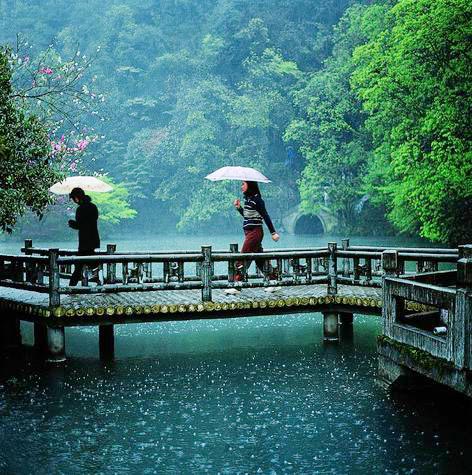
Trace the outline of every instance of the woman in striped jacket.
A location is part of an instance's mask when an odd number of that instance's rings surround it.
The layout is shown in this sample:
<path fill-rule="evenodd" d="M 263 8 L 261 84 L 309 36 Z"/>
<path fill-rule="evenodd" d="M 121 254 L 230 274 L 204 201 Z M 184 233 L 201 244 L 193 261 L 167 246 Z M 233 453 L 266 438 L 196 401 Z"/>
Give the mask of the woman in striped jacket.
<path fill-rule="evenodd" d="M 258 186 L 257 182 L 243 181 L 241 188 L 245 198 L 243 207 L 239 199 L 234 201 L 234 205 L 238 211 L 244 218 L 243 227 L 245 238 L 243 246 L 241 250 L 242 253 L 256 253 L 263 252 L 262 244 L 263 236 L 263 220 L 271 234 L 272 240 L 277 241 L 281 238 L 276 231 L 267 211 Z M 235 280 L 242 281 L 244 264 L 237 261 Z M 255 263 L 262 272 L 263 262 L 259 261 Z M 247 263 L 248 268 L 250 263 Z"/>

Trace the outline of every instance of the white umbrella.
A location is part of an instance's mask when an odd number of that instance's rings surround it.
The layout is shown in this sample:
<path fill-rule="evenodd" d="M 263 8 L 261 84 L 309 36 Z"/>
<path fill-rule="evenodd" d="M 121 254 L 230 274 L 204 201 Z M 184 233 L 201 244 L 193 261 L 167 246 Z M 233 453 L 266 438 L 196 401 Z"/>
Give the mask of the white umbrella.
<path fill-rule="evenodd" d="M 77 187 L 81 188 L 85 191 L 92 192 L 107 192 L 112 191 L 113 187 L 96 177 L 92 176 L 74 176 L 72 177 L 68 177 L 63 181 L 55 184 L 48 189 L 53 193 L 59 195 L 69 194 L 72 190 L 72 189 Z"/>
<path fill-rule="evenodd" d="M 227 166 L 221 168 L 206 176 L 205 178 L 211 181 L 232 180 L 246 181 L 250 181 L 266 183 L 270 183 L 271 181 L 261 173 L 253 168 L 236 166 Z"/>

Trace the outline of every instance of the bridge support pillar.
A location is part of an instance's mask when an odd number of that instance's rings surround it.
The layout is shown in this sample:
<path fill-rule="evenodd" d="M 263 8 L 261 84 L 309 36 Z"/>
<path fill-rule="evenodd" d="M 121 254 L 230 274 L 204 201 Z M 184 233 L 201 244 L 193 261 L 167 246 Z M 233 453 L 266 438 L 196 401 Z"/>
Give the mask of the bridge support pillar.
<path fill-rule="evenodd" d="M 353 333 L 353 313 L 339 313 L 340 325 L 340 338 L 343 343 L 348 342 L 352 342 L 354 334 Z"/>
<path fill-rule="evenodd" d="M 65 355 L 65 331 L 64 327 L 54 328 L 56 327 L 47 327 L 47 361 L 53 363 L 58 363 L 65 362 L 66 358 Z"/>
<path fill-rule="evenodd" d="M 99 347 L 100 359 L 112 359 L 114 356 L 114 325 L 110 324 L 106 325 L 99 325 Z"/>
<path fill-rule="evenodd" d="M 47 331 L 47 327 L 40 323 L 34 323 L 34 346 L 38 351 L 42 353 L 46 353 L 48 348 Z"/>
<path fill-rule="evenodd" d="M 353 324 L 353 314 L 351 313 L 340 313 L 339 315 L 341 324 L 347 326 L 352 326 Z"/>
<path fill-rule="evenodd" d="M 338 313 L 334 312 L 323 312 L 323 339 L 326 341 L 339 341 L 339 317 Z"/>
<path fill-rule="evenodd" d="M 16 319 L 12 318 L 2 319 L 3 320 L 0 324 L 0 328 L 1 332 L 0 337 L 1 347 L 5 349 L 9 349 L 18 348 L 22 342 L 20 326 L 20 321 Z"/>

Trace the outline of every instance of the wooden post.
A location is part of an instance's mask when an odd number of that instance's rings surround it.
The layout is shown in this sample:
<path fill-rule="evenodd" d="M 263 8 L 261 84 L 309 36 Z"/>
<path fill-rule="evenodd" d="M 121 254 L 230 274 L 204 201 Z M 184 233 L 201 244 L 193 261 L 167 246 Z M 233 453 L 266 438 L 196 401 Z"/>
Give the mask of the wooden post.
<path fill-rule="evenodd" d="M 398 252 L 395 250 L 386 250 L 382 252 L 382 264 L 383 272 L 385 276 L 398 276 Z"/>
<path fill-rule="evenodd" d="M 337 243 L 335 242 L 329 242 L 328 245 L 329 256 L 328 265 L 328 295 L 336 295 L 337 291 L 337 257 L 336 259 Z"/>
<path fill-rule="evenodd" d="M 458 249 L 459 259 L 466 258 L 472 258 L 472 244 L 468 244 L 466 245 L 462 245 L 458 246 Z"/>
<path fill-rule="evenodd" d="M 59 292 L 60 282 L 59 266 L 57 261 L 59 252 L 59 248 L 49 249 L 49 307 L 56 307 L 60 305 L 60 296 Z"/>
<path fill-rule="evenodd" d="M 164 261 L 163 264 L 163 279 L 164 283 L 169 283 L 170 281 L 170 262 L 168 261 Z"/>
<path fill-rule="evenodd" d="M 114 263 L 109 263 L 107 264 L 106 273 L 106 283 L 110 284 L 114 284 L 116 281 L 116 264 Z M 116 251 L 116 244 L 107 244 L 106 252 L 110 255 L 114 254 Z"/>
<path fill-rule="evenodd" d="M 372 262 L 371 258 L 366 258 L 365 261 L 365 279 L 368 283 L 369 282 L 372 280 Z"/>
<path fill-rule="evenodd" d="M 456 308 L 456 312 L 460 312 L 463 316 L 465 333 L 464 352 L 464 364 L 471 372 L 472 368 L 472 244 L 458 246 L 459 259 L 457 265 L 457 285 Z"/>
<path fill-rule="evenodd" d="M 292 262 L 292 266 L 293 272 L 294 282 L 297 283 L 299 282 L 299 274 L 300 270 L 299 265 L 299 260 L 298 258 L 294 258 L 290 261 Z"/>
<path fill-rule="evenodd" d="M 278 282 L 281 282 L 283 279 L 283 260 L 281 259 L 277 259 L 277 278 Z"/>
<path fill-rule="evenodd" d="M 100 359 L 112 359 L 114 356 L 114 325 L 112 324 L 99 325 L 99 347 Z"/>
<path fill-rule="evenodd" d="M 142 284 L 143 282 L 143 264 L 140 262 L 139 261 L 136 265 L 136 272 L 137 282 L 138 284 Z"/>
<path fill-rule="evenodd" d="M 326 341 L 339 341 L 339 321 L 337 312 L 323 312 L 323 339 Z"/>
<path fill-rule="evenodd" d="M 268 260 L 264 260 L 263 265 L 263 279 L 264 285 L 269 285 L 269 281 L 270 265 L 270 261 Z"/>
<path fill-rule="evenodd" d="M 232 283 L 233 281 L 234 283 L 235 273 L 235 261 L 233 260 L 229 260 L 228 263 L 228 282 Z M 234 254 L 239 252 L 238 251 L 238 244 L 236 243 L 231 243 L 230 246 L 230 253 Z"/>
<path fill-rule="evenodd" d="M 129 269 L 128 262 L 123 262 L 122 265 L 122 281 L 124 285 L 126 285 L 128 284 L 129 276 Z"/>
<path fill-rule="evenodd" d="M 12 262 L 14 277 L 13 277 L 16 282 L 24 282 L 25 280 L 25 271 L 24 264 L 23 262 L 19 262 L 15 260 L 16 261 Z"/>
<path fill-rule="evenodd" d="M 51 327 L 47 326 L 47 336 L 48 356 L 47 361 L 53 363 L 58 363 L 66 361 L 65 354 L 65 332 L 64 327 Z"/>
<path fill-rule="evenodd" d="M 353 276 L 354 282 L 358 282 L 360 279 L 360 258 L 355 256 L 353 259 Z"/>
<path fill-rule="evenodd" d="M 202 246 L 201 249 L 203 259 L 201 275 L 203 285 L 202 290 L 202 302 L 210 302 L 212 299 L 212 287 L 211 276 L 212 260 L 211 256 L 212 246 Z"/>
<path fill-rule="evenodd" d="M 350 273 L 350 261 L 348 257 L 344 257 L 346 258 L 343 258 L 343 276 L 345 277 L 349 277 Z M 343 239 L 342 242 L 342 249 L 346 251 L 347 251 L 349 247 L 350 241 L 349 239 Z"/>
<path fill-rule="evenodd" d="M 457 288 L 462 288 L 467 290 L 472 291 L 472 257 L 464 257 L 459 259 L 457 263 Z"/>
<path fill-rule="evenodd" d="M 32 255 L 32 253 L 30 249 L 32 249 L 33 245 L 33 243 L 32 239 L 25 239 L 24 244 L 25 251 L 24 251 L 26 255 Z"/>
<path fill-rule="evenodd" d="M 344 325 L 348 325 L 352 326 L 353 324 L 353 314 L 351 313 L 340 313 L 339 315 L 341 324 Z"/>
<path fill-rule="evenodd" d="M 81 280 L 83 288 L 88 286 L 88 275 L 89 267 L 88 265 L 84 265 L 82 268 L 82 280 Z"/>
<path fill-rule="evenodd" d="M 35 276 L 34 268 L 34 264 L 28 263 L 27 262 L 25 266 L 26 268 L 26 281 L 28 282 L 35 283 L 34 280 L 34 274 Z M 27 255 L 32 255 L 32 251 L 29 249 L 31 249 L 33 245 L 33 241 L 30 239 L 26 239 L 24 242 L 24 254 Z"/>
<path fill-rule="evenodd" d="M 183 261 L 179 261 L 178 264 L 178 282 L 184 283 L 185 272 L 184 267 L 184 263 Z"/>
<path fill-rule="evenodd" d="M 306 280 L 307 282 L 311 282 L 312 280 L 312 258 L 306 258 Z"/>
<path fill-rule="evenodd" d="M 402 258 L 398 257 L 398 259 L 397 263 L 398 269 L 397 268 L 398 275 L 402 275 L 405 274 L 405 260 Z"/>

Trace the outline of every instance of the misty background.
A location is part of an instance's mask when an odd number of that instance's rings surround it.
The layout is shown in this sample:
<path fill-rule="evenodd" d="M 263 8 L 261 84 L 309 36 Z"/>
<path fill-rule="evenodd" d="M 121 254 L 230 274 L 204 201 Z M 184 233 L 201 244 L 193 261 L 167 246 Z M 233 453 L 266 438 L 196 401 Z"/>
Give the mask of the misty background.
<path fill-rule="evenodd" d="M 376 236 L 402 233 L 435 241 L 457 243 L 469 237 L 471 228 L 464 224 L 464 213 L 470 213 L 470 138 L 458 99 L 469 80 L 470 66 L 461 69 L 462 81 L 449 73 L 448 84 L 456 80 L 455 96 L 441 88 L 445 80 L 435 68 L 464 40 L 459 34 L 444 45 L 452 30 L 463 33 L 465 2 L 455 1 L 457 9 L 446 8 L 447 2 L 424 2 L 428 8 L 420 10 L 412 2 L 343 0 L 131 0 L 45 1 L 1 0 L 0 44 L 26 43 L 29 59 L 53 51 L 56 58 L 75 58 L 87 64 L 80 76 L 82 92 L 102 98 L 77 124 L 71 111 L 70 122 L 85 134 L 87 146 L 65 173 L 104 174 L 116 187 L 110 195 L 93 197 L 100 209 L 102 233 L 202 233 L 239 230 L 240 217 L 231 204 L 240 194 L 238 183 L 209 183 L 202 178 L 223 165 L 254 166 L 274 181 L 261 189 L 269 211 L 280 232 Z M 64 223 L 73 210 L 65 198 L 49 206 L 40 223 L 33 213 L 20 220 L 13 235 L 62 238 L 73 236 Z M 448 101 L 456 110 L 425 130 L 437 101 Z M 441 141 L 443 125 L 463 147 L 453 157 L 448 139 Z M 427 36 L 434 30 L 439 46 L 414 43 L 412 34 Z M 400 40 L 382 45 L 387 34 Z M 28 106 L 35 112 L 35 100 Z M 431 47 L 438 55 L 427 54 Z M 392 64 L 383 70 L 378 65 Z"/>

